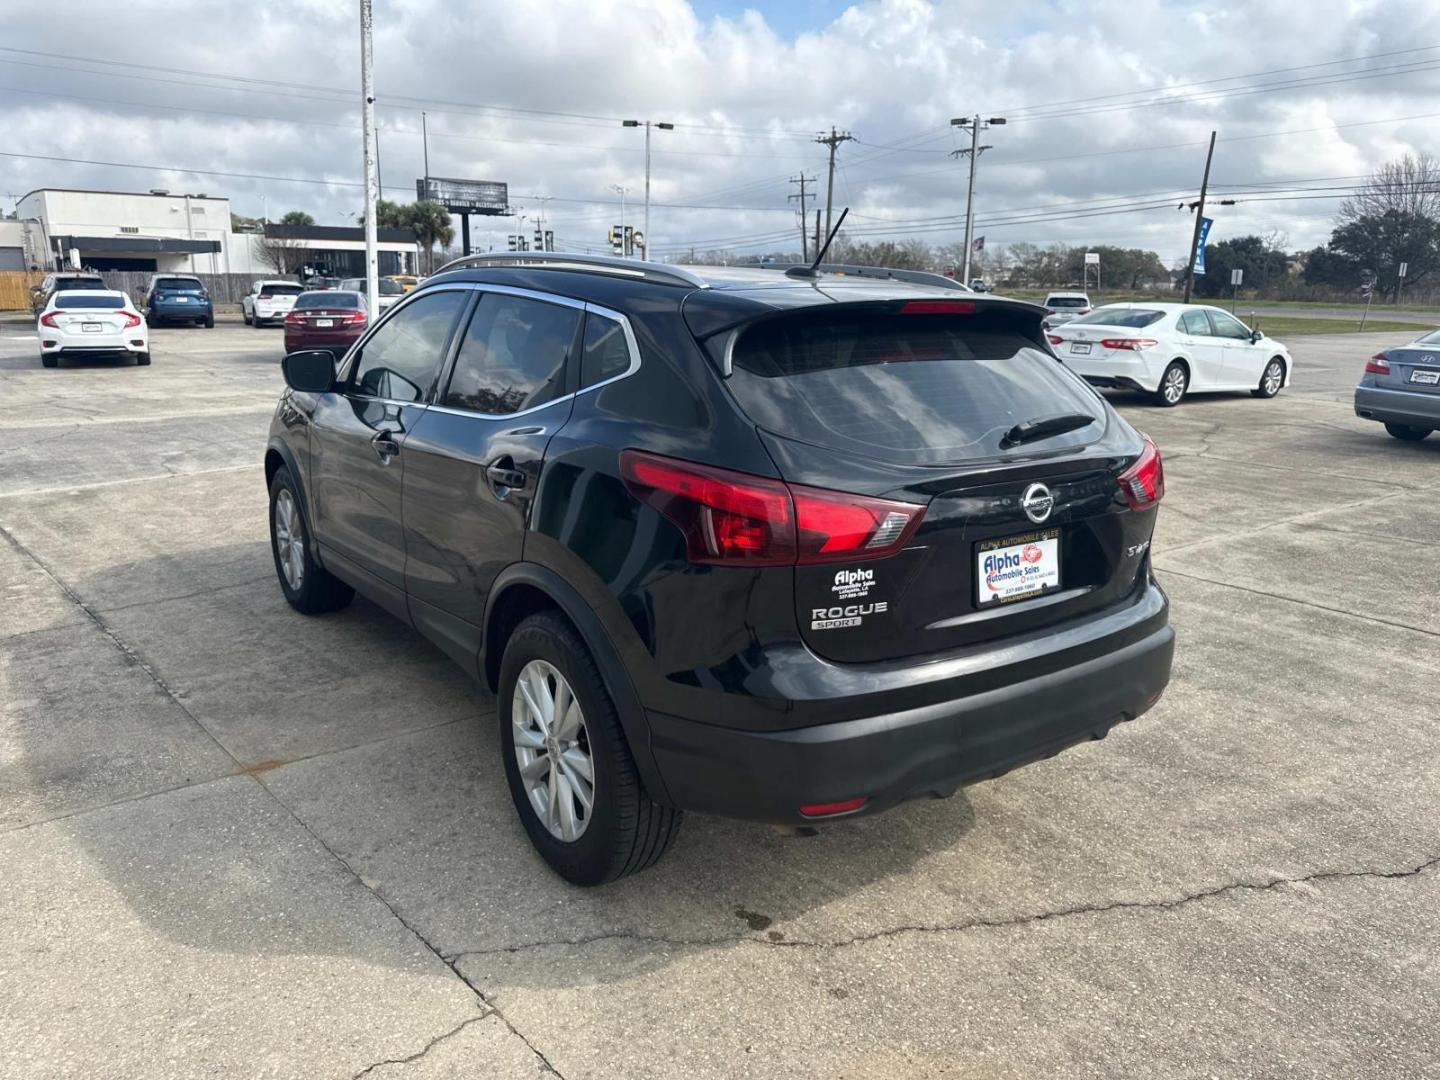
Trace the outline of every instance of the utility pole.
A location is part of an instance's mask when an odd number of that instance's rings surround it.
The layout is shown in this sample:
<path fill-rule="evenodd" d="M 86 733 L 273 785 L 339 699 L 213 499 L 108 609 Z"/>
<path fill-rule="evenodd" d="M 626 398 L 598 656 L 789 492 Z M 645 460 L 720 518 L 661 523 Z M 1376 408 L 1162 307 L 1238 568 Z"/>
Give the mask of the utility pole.
<path fill-rule="evenodd" d="M 615 191 L 621 195 L 621 213 L 620 218 L 621 240 L 621 250 L 622 256 L 627 257 L 631 256 L 631 251 L 627 249 L 624 239 L 625 229 L 625 217 L 626 195 L 627 189 L 621 185 L 611 185 L 611 190 Z"/>
<path fill-rule="evenodd" d="M 964 284 L 969 284 L 972 252 L 972 238 L 974 222 L 973 206 L 975 178 L 978 157 L 985 151 L 994 147 L 987 145 L 982 146 L 978 144 L 979 133 L 991 126 L 1005 125 L 1008 121 L 1003 117 L 993 117 L 986 119 L 977 114 L 972 117 L 952 118 L 951 126 L 969 128 L 971 135 L 971 146 L 967 149 L 962 149 L 952 152 L 951 157 L 969 156 L 969 175 L 965 215 L 964 248 L 961 279 Z"/>
<path fill-rule="evenodd" d="M 816 183 L 816 177 L 806 177 L 803 172 L 798 177 L 790 178 L 790 183 L 799 185 L 799 195 L 788 195 L 786 199 L 791 201 L 799 199 L 799 221 L 802 244 L 802 260 L 808 262 L 807 225 L 807 200 L 806 183 Z"/>
<path fill-rule="evenodd" d="M 378 316 L 378 254 L 377 231 L 378 174 L 376 151 L 372 0 L 360 0 L 362 105 L 363 153 L 365 196 L 365 247 L 367 315 L 372 320 Z"/>
<path fill-rule="evenodd" d="M 821 213 L 818 208 L 815 213 L 814 249 L 817 251 L 817 256 L 821 248 L 821 235 L 820 231 L 821 221 Z"/>
<path fill-rule="evenodd" d="M 837 147 L 847 141 L 856 141 L 849 132 L 839 132 L 832 126 L 828 135 L 823 133 L 818 134 L 814 141 L 829 148 L 829 157 L 826 206 L 825 215 L 826 236 L 830 231 L 833 205 L 833 187 Z M 819 251 L 818 231 L 816 250 Z"/>
<path fill-rule="evenodd" d="M 422 141 L 423 163 L 423 172 L 425 183 L 425 196 L 428 200 L 430 193 L 428 183 L 430 175 L 428 161 L 428 121 L 426 113 L 422 110 Z"/>
<path fill-rule="evenodd" d="M 1195 265 L 1204 213 L 1210 171 L 1216 137 L 1216 132 L 1212 131 L 1210 136 L 1193 231 L 1188 263 L 1186 269 L 1185 285 L 1183 302 L 1187 304 L 1191 301 Z"/>

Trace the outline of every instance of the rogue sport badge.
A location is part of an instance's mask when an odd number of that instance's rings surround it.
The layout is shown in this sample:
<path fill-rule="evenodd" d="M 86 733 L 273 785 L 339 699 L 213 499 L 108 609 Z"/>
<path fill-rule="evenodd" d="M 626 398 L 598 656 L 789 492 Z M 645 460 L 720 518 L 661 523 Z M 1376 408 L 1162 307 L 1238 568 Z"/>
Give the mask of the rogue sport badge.
<path fill-rule="evenodd" d="M 1033 523 L 1043 523 L 1048 519 L 1052 511 L 1054 503 L 1053 497 L 1047 486 L 1041 483 L 1035 483 L 1027 487 L 1020 500 L 1020 504 L 1026 515 Z"/>

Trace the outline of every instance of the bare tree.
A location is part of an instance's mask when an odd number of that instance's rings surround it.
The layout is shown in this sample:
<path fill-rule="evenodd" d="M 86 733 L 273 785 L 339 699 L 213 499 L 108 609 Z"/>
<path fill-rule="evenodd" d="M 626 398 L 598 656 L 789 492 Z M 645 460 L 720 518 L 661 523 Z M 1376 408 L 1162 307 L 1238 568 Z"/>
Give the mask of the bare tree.
<path fill-rule="evenodd" d="M 300 242 L 287 238 L 260 234 L 253 237 L 252 241 L 258 259 L 267 267 L 282 275 L 298 275 L 305 261 L 306 249 Z"/>
<path fill-rule="evenodd" d="M 1440 161 L 1428 154 L 1417 155 L 1407 154 L 1402 158 L 1385 164 L 1371 174 L 1357 194 L 1344 202 L 1338 212 L 1342 224 L 1365 218 L 1379 217 L 1389 212 L 1440 221 Z"/>

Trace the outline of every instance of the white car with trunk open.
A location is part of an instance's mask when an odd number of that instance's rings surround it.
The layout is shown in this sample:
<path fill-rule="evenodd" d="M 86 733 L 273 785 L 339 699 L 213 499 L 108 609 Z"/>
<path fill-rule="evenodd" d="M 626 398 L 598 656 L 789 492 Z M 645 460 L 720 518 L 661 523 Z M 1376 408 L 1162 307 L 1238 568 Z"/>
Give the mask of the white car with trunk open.
<path fill-rule="evenodd" d="M 1272 398 L 1289 383 L 1292 363 L 1287 347 L 1213 306 L 1172 303 L 1126 303 L 1106 305 L 1047 332 L 1052 349 L 1068 367 L 1098 387 L 1135 389 L 1153 394 L 1161 405 L 1175 406 L 1189 393 L 1248 390 L 1257 397 Z"/>

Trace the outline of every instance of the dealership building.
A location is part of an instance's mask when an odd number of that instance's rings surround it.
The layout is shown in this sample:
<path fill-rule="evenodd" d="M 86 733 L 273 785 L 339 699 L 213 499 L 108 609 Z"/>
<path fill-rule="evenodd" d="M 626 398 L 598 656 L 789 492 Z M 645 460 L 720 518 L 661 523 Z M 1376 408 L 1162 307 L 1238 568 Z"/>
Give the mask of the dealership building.
<path fill-rule="evenodd" d="M 29 192 L 17 201 L 14 219 L 0 224 L 0 268 L 48 270 L 63 267 L 105 270 L 257 275 L 283 274 L 358 276 L 364 273 L 364 232 L 362 228 L 266 224 L 262 229 L 237 232 L 233 230 L 229 198 L 205 193 L 181 193 L 158 189 L 143 193 L 48 188 Z M 381 229 L 379 233 L 379 270 L 381 274 L 415 272 L 419 245 L 410 231 Z"/>

